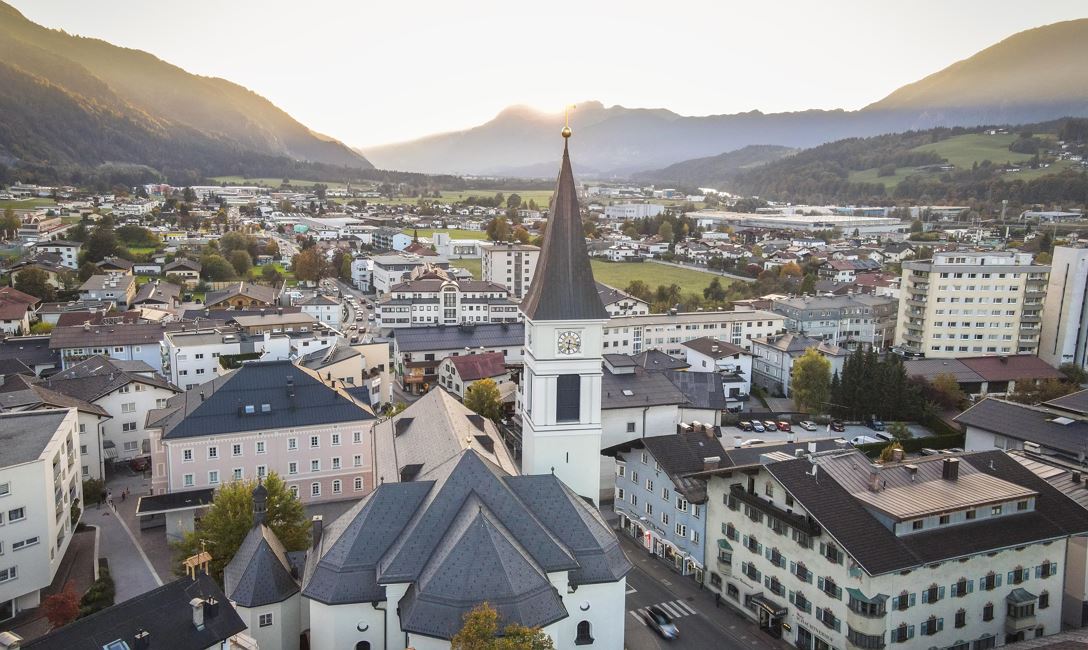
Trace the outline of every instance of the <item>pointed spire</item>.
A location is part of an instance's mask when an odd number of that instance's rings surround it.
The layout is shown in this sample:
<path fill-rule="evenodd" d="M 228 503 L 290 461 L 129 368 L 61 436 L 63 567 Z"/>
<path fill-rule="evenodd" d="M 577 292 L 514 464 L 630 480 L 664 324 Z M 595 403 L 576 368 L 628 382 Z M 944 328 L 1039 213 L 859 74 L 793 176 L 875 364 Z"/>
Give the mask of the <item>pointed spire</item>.
<path fill-rule="evenodd" d="M 587 251 L 575 184 L 568 152 L 570 127 L 563 127 L 564 147 L 560 172 L 557 181 L 541 253 L 530 290 L 521 304 L 521 309 L 529 320 L 607 320 L 609 316 L 603 305 L 597 292 Z"/>
<path fill-rule="evenodd" d="M 263 485 L 259 476 L 258 483 L 252 492 L 253 506 L 253 516 L 254 526 L 263 523 L 265 519 L 267 508 L 268 491 Z"/>

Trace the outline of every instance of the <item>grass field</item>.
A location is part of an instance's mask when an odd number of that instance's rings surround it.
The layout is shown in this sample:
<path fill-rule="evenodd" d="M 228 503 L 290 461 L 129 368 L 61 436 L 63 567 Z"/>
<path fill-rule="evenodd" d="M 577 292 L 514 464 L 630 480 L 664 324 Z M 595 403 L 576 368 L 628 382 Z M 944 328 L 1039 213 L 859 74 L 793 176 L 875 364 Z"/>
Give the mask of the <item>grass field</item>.
<path fill-rule="evenodd" d="M 9 208 L 26 210 L 57 205 L 54 200 L 47 198 L 32 198 L 26 199 L 0 200 L 0 210 Z"/>
<path fill-rule="evenodd" d="M 717 277 L 724 286 L 733 283 L 732 279 L 705 272 L 649 262 L 638 263 L 634 262 L 610 262 L 594 259 L 592 265 L 595 280 L 622 290 L 632 281 L 641 280 L 652 288 L 662 285 L 678 284 L 684 293 L 701 293 L 709 284 Z"/>
<path fill-rule="evenodd" d="M 279 189 L 284 178 L 244 178 L 240 176 L 221 176 L 210 179 L 218 183 L 226 183 L 230 185 L 259 186 L 267 187 L 271 189 Z M 346 183 L 331 181 L 316 181 L 291 179 L 289 183 L 291 185 L 308 188 L 317 183 L 323 184 L 330 188 L 339 189 L 347 187 Z M 356 187 L 362 185 L 357 183 Z"/>
<path fill-rule="evenodd" d="M 460 239 L 483 240 L 487 238 L 487 232 L 458 229 L 417 229 L 407 228 L 402 231 L 410 235 L 417 232 L 420 237 L 432 237 L 435 232 L 448 233 L 452 239 Z"/>
<path fill-rule="evenodd" d="M 477 279 L 481 279 L 482 272 L 481 270 L 482 262 L 478 259 L 457 259 L 455 260 L 450 260 L 451 267 L 462 268 L 467 270 Z"/>

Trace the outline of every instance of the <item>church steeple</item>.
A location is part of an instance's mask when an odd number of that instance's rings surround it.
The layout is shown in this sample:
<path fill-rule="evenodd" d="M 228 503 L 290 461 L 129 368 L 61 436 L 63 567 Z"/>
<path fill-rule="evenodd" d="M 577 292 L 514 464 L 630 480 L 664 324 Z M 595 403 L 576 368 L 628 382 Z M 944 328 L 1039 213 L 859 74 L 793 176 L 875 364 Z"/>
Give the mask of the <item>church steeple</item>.
<path fill-rule="evenodd" d="M 570 129 L 565 126 L 563 156 L 541 253 L 530 290 L 521 304 L 521 309 L 527 318 L 534 321 L 557 320 L 607 320 L 609 316 L 598 295 L 589 260 L 568 149 Z"/>

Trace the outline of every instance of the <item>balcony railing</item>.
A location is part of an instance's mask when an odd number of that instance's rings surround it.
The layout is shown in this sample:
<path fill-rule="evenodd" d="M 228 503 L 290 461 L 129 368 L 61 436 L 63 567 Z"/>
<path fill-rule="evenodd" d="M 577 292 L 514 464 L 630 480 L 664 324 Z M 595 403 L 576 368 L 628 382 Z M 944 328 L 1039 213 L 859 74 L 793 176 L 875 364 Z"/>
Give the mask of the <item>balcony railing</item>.
<path fill-rule="evenodd" d="M 730 495 L 740 501 L 805 533 L 810 536 L 818 536 L 821 532 L 819 524 L 812 519 L 793 512 L 788 512 L 754 494 L 749 493 L 740 485 L 732 485 Z"/>

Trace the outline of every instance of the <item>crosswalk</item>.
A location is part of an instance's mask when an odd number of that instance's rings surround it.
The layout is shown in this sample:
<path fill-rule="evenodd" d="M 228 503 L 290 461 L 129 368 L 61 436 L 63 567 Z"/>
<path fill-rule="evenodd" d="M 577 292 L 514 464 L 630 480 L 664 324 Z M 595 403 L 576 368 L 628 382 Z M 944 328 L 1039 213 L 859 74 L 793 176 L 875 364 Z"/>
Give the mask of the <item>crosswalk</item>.
<path fill-rule="evenodd" d="M 647 609 L 654 606 L 658 607 L 672 618 L 679 618 L 698 614 L 697 610 L 682 600 L 673 600 L 628 611 L 635 619 L 645 624 L 647 619 Z"/>

